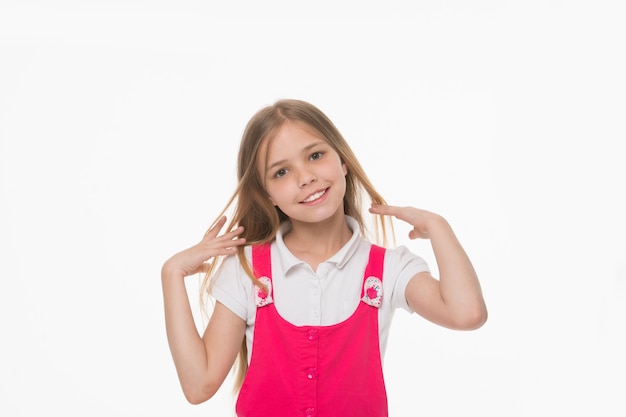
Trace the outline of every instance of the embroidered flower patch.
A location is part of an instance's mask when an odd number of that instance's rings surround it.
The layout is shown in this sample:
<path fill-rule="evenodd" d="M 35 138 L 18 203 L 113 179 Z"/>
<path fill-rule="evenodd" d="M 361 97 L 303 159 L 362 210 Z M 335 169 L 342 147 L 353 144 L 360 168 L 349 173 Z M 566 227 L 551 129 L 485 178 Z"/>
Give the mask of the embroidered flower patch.
<path fill-rule="evenodd" d="M 362 301 L 369 305 L 376 307 L 380 307 L 382 300 L 382 281 L 376 277 L 370 276 L 365 280 L 364 287 L 364 294 L 362 298 Z"/>
<path fill-rule="evenodd" d="M 262 307 L 273 303 L 272 292 L 272 285 L 271 280 L 267 277 L 263 276 L 258 279 L 266 288 L 255 286 L 255 302 L 257 307 Z"/>

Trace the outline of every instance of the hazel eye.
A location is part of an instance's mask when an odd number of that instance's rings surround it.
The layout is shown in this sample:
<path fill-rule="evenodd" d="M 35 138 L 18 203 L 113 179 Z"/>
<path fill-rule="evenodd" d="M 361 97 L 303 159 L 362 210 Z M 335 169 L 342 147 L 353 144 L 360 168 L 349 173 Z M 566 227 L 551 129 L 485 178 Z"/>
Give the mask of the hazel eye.
<path fill-rule="evenodd" d="M 317 160 L 321 158 L 323 154 L 323 152 L 321 152 L 317 151 L 319 152 L 314 152 L 310 157 L 311 160 Z"/>
<path fill-rule="evenodd" d="M 274 177 L 278 178 L 282 177 L 286 175 L 287 171 L 286 169 L 281 169 L 275 172 Z"/>

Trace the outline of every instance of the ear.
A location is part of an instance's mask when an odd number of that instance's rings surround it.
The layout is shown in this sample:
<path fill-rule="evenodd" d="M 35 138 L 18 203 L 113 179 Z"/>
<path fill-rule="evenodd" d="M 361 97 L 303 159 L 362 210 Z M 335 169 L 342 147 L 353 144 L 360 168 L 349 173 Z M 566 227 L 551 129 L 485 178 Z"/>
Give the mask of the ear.
<path fill-rule="evenodd" d="M 342 169 L 345 177 L 347 175 L 348 171 L 347 165 L 343 162 L 342 163 Z"/>

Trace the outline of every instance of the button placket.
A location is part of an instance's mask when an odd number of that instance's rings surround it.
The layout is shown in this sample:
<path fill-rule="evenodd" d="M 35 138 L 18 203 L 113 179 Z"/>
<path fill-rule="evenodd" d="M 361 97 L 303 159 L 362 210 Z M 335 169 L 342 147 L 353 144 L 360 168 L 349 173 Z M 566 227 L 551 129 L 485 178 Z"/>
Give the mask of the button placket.
<path fill-rule="evenodd" d="M 306 350 L 311 349 L 316 354 L 307 360 L 309 367 L 303 368 L 303 375 L 308 382 L 305 382 L 303 388 L 309 392 L 308 398 L 305 404 L 309 406 L 304 409 L 304 415 L 308 417 L 313 417 L 317 416 L 317 409 L 315 408 L 317 400 L 316 392 L 317 380 L 319 372 L 316 366 L 317 358 L 317 353 L 319 334 L 319 330 L 315 328 L 309 328 L 304 335 L 308 343 Z"/>
<path fill-rule="evenodd" d="M 318 371 L 316 367 L 309 367 L 306 371 L 306 375 L 309 380 L 316 380 L 319 374 Z M 310 329 L 307 333 L 307 339 L 311 342 L 316 342 L 318 339 L 319 334 L 318 330 L 314 329 Z"/>

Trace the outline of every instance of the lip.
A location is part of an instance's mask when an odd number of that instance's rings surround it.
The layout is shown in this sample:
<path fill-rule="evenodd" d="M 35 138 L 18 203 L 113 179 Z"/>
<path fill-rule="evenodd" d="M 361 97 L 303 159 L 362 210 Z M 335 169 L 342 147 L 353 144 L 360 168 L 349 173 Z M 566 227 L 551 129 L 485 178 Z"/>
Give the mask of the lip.
<path fill-rule="evenodd" d="M 326 187 L 328 188 L 321 189 L 311 193 L 299 202 L 301 204 L 307 205 L 311 204 L 315 204 L 319 202 L 324 199 L 328 195 L 328 191 L 330 187 Z M 317 193 L 323 193 L 321 196 L 314 200 L 309 202 L 304 201 L 306 200 Z"/>

